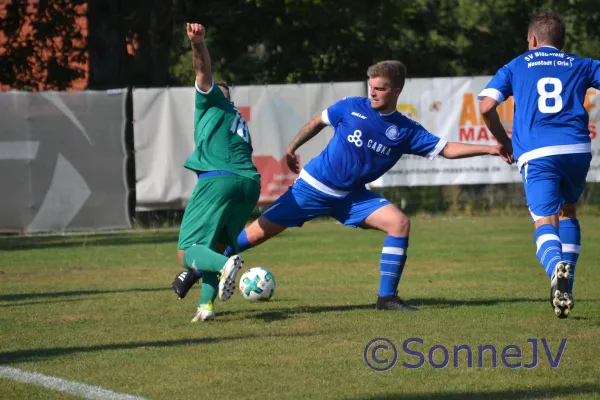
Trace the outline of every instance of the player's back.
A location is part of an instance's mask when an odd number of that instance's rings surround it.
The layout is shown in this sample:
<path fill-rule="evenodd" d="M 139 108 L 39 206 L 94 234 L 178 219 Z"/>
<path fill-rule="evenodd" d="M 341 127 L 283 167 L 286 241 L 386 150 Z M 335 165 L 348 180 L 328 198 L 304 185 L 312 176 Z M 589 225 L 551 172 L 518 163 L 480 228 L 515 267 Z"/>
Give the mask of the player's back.
<path fill-rule="evenodd" d="M 207 171 L 224 170 L 259 181 L 260 177 L 252 161 L 252 152 L 251 139 L 246 122 L 234 105 L 225 97 L 219 87 L 213 84 L 212 88 L 207 92 L 202 92 L 196 87 L 194 126 L 195 150 L 185 163 L 185 167 L 198 172 Z"/>
<path fill-rule="evenodd" d="M 598 87 L 600 76 L 598 62 L 590 59 L 584 59 L 572 54 L 562 52 L 552 47 L 545 46 L 527 52 L 511 61 L 504 69 L 509 76 L 506 82 L 510 82 L 515 108 L 513 126 L 513 143 L 516 159 L 524 154 L 541 148 L 554 147 L 556 151 L 561 151 L 555 146 L 588 147 L 590 142 L 588 124 L 589 118 L 584 106 L 587 88 Z M 501 90 L 505 94 L 509 93 Z"/>

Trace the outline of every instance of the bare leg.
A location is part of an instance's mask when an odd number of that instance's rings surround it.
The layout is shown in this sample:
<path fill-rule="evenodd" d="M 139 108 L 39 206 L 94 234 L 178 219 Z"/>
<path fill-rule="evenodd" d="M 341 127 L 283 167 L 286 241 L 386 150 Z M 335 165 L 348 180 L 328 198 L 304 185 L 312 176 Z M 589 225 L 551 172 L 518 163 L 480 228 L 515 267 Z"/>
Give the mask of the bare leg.
<path fill-rule="evenodd" d="M 288 228 L 270 221 L 262 215 L 246 228 L 245 229 L 247 238 L 250 244 L 254 247 L 276 236 Z"/>

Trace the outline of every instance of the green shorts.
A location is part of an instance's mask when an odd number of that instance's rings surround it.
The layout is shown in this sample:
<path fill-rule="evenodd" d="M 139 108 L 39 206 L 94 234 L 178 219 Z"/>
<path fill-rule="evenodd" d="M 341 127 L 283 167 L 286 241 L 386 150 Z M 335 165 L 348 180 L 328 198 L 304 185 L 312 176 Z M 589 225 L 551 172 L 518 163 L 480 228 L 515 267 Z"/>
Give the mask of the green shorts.
<path fill-rule="evenodd" d="M 180 230 L 178 248 L 184 250 L 194 245 L 200 245 L 215 249 L 217 244 L 227 244 L 237 253 L 237 238 L 245 226 L 258 201 L 260 193 L 260 184 L 252 179 L 236 175 L 218 175 L 199 179 L 186 207 Z"/>

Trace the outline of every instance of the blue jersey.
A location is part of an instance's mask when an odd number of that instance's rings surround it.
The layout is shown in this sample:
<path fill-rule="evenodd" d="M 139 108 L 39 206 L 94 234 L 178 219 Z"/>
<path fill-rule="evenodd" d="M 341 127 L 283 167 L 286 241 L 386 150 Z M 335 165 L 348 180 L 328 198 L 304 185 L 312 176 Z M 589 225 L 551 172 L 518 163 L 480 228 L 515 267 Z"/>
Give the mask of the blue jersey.
<path fill-rule="evenodd" d="M 320 190 L 334 195 L 362 188 L 368 183 L 377 179 L 394 166 L 403 154 L 413 154 L 433 159 L 444 147 L 447 142 L 431 134 L 420 125 L 397 111 L 383 115 L 372 108 L 368 98 L 360 97 L 347 97 L 322 112 L 323 121 L 334 128 L 334 135 L 322 153 L 307 164 L 300 176 L 310 184 Z"/>
<path fill-rule="evenodd" d="M 584 106 L 584 102 L 587 89 L 591 87 L 600 88 L 600 61 L 580 58 L 572 54 L 562 52 L 552 47 L 545 46 L 524 53 L 499 70 L 479 96 L 480 101 L 483 97 L 490 97 L 501 103 L 512 94 L 515 106 L 512 135 L 514 154 L 520 168 L 530 160 L 551 155 L 585 153 L 591 152 L 591 141 L 588 126 L 589 118 Z"/>

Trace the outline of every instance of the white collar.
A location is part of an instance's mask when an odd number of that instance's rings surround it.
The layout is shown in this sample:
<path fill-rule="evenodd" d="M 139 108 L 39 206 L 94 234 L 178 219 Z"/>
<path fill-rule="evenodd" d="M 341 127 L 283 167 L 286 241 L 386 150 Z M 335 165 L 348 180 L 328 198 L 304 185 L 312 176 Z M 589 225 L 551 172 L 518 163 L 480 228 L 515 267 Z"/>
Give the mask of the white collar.
<path fill-rule="evenodd" d="M 543 45 L 545 46 L 541 46 L 537 49 L 545 48 L 543 47 L 547 48 L 551 48 L 557 51 L 561 51 L 560 50 L 553 46 L 547 45 Z"/>

